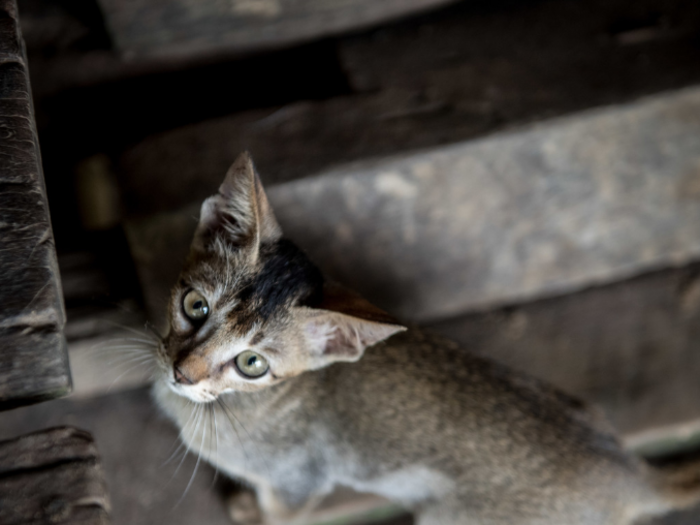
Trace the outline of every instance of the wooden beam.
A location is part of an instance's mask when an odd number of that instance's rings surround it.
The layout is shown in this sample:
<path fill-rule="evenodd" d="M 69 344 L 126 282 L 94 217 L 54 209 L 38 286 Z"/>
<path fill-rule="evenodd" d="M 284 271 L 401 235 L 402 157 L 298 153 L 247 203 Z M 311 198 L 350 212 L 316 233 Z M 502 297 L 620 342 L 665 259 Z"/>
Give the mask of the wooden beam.
<path fill-rule="evenodd" d="M 164 56 L 181 58 L 193 55 L 220 52 L 240 53 L 285 46 L 377 24 L 382 22 L 451 3 L 456 0 L 333 0 L 233 0 L 229 2 L 210 0 L 99 0 L 110 30 L 120 50 L 129 58 Z"/>
<path fill-rule="evenodd" d="M 104 477 L 96 448 L 89 433 L 68 427 L 62 427 L 39 432 L 11 440 L 0 442 L 0 522 L 4 525 L 17 525 L 30 523 L 38 525 L 108 525 L 110 521 L 108 516 L 109 506 Z"/>
<path fill-rule="evenodd" d="M 68 394 L 71 382 L 63 330 L 65 319 L 60 284 L 34 118 L 26 59 L 22 44 L 15 0 L 0 0 L 0 269 L 0 350 L 0 410 Z"/>
<path fill-rule="evenodd" d="M 664 428 L 700 420 L 700 407 L 696 401 L 700 396 L 700 358 L 696 344 L 700 336 L 700 262 L 681 268 L 655 272 L 606 286 L 596 287 L 574 294 L 459 317 L 430 324 L 429 328 L 461 342 L 472 351 L 485 355 L 554 384 L 602 407 L 616 428 L 630 438 L 630 443 L 644 450 L 653 441 L 662 441 L 674 434 L 694 434 L 700 427 L 691 426 L 691 430 Z"/>
<path fill-rule="evenodd" d="M 333 166 L 458 143 L 519 126 L 596 107 L 626 103 L 644 96 L 700 83 L 696 37 L 700 29 L 700 3 L 683 0 L 646 0 L 643 6 L 624 0 L 567 0 L 515 2 L 508 0 L 463 3 L 442 11 L 337 42 L 341 65 L 357 94 L 319 101 L 306 101 L 230 114 L 157 134 L 127 149 L 119 160 L 120 182 L 131 216 L 173 210 L 207 196 L 211 187 L 217 186 L 238 151 L 249 149 L 267 185 L 321 173 Z M 635 44 L 626 44 L 624 27 L 648 26 L 654 38 Z M 232 85 L 231 97 L 247 92 Z"/>

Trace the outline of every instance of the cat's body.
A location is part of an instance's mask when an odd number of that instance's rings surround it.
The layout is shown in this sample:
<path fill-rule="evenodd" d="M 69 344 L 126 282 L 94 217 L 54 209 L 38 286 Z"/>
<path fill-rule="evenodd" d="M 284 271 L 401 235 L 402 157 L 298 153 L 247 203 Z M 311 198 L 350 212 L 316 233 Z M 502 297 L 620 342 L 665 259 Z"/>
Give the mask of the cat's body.
<path fill-rule="evenodd" d="M 202 453 L 227 474 L 247 481 L 257 490 L 265 510 L 285 517 L 285 507 L 291 511 L 303 509 L 306 503 L 340 485 L 385 496 L 412 510 L 429 512 L 421 523 L 452 524 L 626 524 L 636 515 L 662 511 L 671 506 L 656 493 L 648 467 L 626 453 L 602 421 L 574 399 L 473 355 L 445 340 L 410 331 L 370 348 L 358 363 L 343 363 L 295 377 L 261 392 L 228 394 L 222 397 L 232 414 L 214 404 L 219 434 L 217 445 L 211 426 L 194 429 L 189 403 L 162 384 L 156 387 L 158 401 L 178 423 L 190 448 Z"/>
<path fill-rule="evenodd" d="M 239 213 L 251 199 L 254 219 L 218 220 L 225 199 L 231 199 L 231 180 L 253 169 L 247 157 L 237 163 L 218 196 L 203 211 L 203 221 L 189 261 L 171 302 L 171 333 L 160 352 L 165 373 L 155 386 L 156 400 L 177 423 L 188 446 L 229 475 L 244 480 L 254 488 L 268 523 L 289 523 L 338 485 L 380 494 L 416 512 L 419 525 L 625 525 L 644 515 L 656 514 L 697 500 L 697 480 L 685 473 L 659 473 L 624 451 L 603 418 L 580 402 L 552 388 L 471 353 L 452 342 L 414 330 L 388 337 L 402 329 L 390 317 L 353 295 L 328 286 L 299 253 L 285 243 L 273 218 L 258 182 L 235 187 L 249 196 L 230 207 Z M 219 227 L 231 235 L 233 222 L 237 248 L 216 246 Z M 239 234 L 251 223 L 259 226 L 246 237 Z M 210 402 L 205 413 L 194 402 Z"/>

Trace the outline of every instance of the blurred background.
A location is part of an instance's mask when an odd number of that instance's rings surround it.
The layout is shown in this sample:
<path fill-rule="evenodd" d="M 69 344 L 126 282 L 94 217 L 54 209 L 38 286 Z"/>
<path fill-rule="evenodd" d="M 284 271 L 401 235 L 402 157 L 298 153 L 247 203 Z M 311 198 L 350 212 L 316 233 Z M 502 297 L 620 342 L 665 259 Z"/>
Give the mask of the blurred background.
<path fill-rule="evenodd" d="M 147 391 L 148 369 L 122 358 L 113 342 L 150 322 L 162 329 L 165 300 L 186 253 L 202 199 L 215 191 L 238 152 L 250 149 L 284 231 L 330 274 L 399 317 L 454 337 L 474 352 L 489 355 L 602 406 L 631 447 L 654 457 L 696 446 L 700 428 L 700 2 L 688 0 L 19 0 L 21 27 L 26 44 L 43 165 L 68 318 L 66 331 L 76 392 L 69 398 L 0 414 L 0 439 L 57 424 L 72 424 L 93 432 L 106 470 L 115 524 L 228 524 L 220 495 L 226 488 L 201 466 L 187 494 L 181 498 L 195 466 L 192 457 L 163 464 L 175 449 L 176 431 L 154 410 Z M 668 525 L 698 523 L 700 511 L 667 518 Z M 410 523 L 410 517 L 392 517 L 392 523 Z"/>

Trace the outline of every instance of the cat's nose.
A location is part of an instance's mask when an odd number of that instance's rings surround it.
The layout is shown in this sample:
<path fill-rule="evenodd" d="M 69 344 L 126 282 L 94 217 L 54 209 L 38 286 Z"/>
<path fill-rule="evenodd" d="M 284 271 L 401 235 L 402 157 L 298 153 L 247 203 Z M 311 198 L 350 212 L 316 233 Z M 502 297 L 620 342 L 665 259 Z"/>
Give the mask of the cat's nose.
<path fill-rule="evenodd" d="M 174 378 L 177 383 L 187 385 L 192 385 L 195 383 L 190 379 L 176 366 L 174 368 Z"/>

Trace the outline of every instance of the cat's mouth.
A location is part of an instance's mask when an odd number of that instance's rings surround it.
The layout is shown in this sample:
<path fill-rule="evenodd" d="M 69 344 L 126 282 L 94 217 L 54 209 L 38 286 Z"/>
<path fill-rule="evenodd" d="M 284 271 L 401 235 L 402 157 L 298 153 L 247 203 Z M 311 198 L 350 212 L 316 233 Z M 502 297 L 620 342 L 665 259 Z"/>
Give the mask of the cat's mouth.
<path fill-rule="evenodd" d="M 176 394 L 197 403 L 209 403 L 216 400 L 217 396 L 209 390 L 204 387 L 199 383 L 195 385 L 185 385 L 178 383 L 171 379 L 167 381 L 168 387 Z"/>

